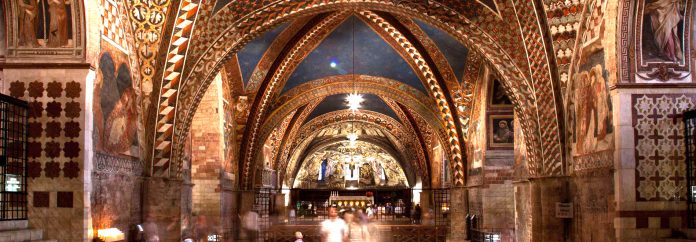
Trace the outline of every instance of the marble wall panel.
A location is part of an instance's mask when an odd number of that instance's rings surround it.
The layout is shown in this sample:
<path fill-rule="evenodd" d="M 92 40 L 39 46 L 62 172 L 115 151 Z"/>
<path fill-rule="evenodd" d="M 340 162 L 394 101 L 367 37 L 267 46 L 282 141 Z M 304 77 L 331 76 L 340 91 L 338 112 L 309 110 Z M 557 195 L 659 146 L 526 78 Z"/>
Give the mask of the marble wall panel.
<path fill-rule="evenodd" d="M 632 94 L 631 99 L 632 107 L 632 121 L 634 129 L 636 173 L 636 180 L 635 185 L 637 201 L 680 201 L 686 199 L 684 192 L 685 180 L 685 159 L 682 114 L 684 111 L 694 108 L 696 101 L 696 95 L 692 94 Z"/>

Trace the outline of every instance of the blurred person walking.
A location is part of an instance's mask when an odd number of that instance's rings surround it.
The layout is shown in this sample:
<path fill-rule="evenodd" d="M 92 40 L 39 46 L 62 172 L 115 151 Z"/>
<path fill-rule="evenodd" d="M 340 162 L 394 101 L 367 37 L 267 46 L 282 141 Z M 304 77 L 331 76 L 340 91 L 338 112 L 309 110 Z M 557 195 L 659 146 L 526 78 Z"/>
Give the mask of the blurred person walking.
<path fill-rule="evenodd" d="M 322 242 L 343 242 L 347 240 L 348 234 L 348 229 L 346 224 L 344 220 L 338 217 L 338 212 L 336 207 L 329 207 L 328 212 L 328 219 L 321 223 L 321 234 Z"/>
<path fill-rule="evenodd" d="M 418 204 L 415 206 L 414 213 L 414 222 L 415 224 L 419 224 L 421 223 L 422 207 L 421 209 L 420 204 Z"/>
<path fill-rule="evenodd" d="M 242 227 L 248 241 L 258 241 L 259 225 L 258 220 L 259 216 L 256 212 L 252 210 L 248 210 L 244 215 L 242 219 Z"/>
<path fill-rule="evenodd" d="M 365 242 L 370 241 L 369 230 L 368 232 L 367 226 L 356 221 L 355 217 L 353 213 L 349 211 L 345 213 L 344 218 L 346 222 L 348 229 L 348 240 L 346 241 L 353 242 Z"/>

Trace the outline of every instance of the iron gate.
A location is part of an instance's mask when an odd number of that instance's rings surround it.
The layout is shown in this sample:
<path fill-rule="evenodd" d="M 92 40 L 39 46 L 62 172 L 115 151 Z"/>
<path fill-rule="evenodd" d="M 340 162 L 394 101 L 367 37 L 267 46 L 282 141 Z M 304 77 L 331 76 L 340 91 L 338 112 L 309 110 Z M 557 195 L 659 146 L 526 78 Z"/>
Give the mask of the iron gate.
<path fill-rule="evenodd" d="M 441 189 L 433 189 L 432 192 L 434 203 L 435 225 L 440 226 L 448 226 L 450 220 L 449 216 L 450 206 L 451 205 L 450 200 L 450 190 L 446 188 Z"/>
<path fill-rule="evenodd" d="M 687 214 L 688 226 L 691 228 L 696 228 L 696 110 L 684 112 L 683 119 L 685 126 L 684 132 L 686 160 L 686 166 L 687 168 L 686 175 L 688 198 L 688 209 Z"/>
<path fill-rule="evenodd" d="M 4 95 L 0 94 L 0 203 L 0 221 L 7 220 L 20 220 L 27 219 L 27 156 L 28 106 L 27 102 Z"/>
<path fill-rule="evenodd" d="M 255 194 L 254 205 L 253 210 L 258 214 L 259 218 L 258 222 L 261 233 L 259 235 L 260 238 L 264 240 L 268 239 L 268 235 L 267 231 L 271 228 L 275 218 L 277 218 L 274 210 L 274 196 L 276 192 L 273 188 L 259 188 L 255 190 Z"/>

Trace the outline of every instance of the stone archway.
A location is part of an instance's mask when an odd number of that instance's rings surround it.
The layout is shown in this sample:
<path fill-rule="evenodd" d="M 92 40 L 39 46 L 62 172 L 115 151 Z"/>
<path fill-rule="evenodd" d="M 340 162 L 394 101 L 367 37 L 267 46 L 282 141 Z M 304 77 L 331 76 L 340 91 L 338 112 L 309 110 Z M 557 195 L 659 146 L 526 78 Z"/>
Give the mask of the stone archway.
<path fill-rule="evenodd" d="M 396 14 L 409 14 L 441 28 L 478 52 L 494 66 L 499 75 L 503 77 L 503 85 L 512 98 L 517 110 L 525 116 L 522 123 L 529 151 L 529 161 L 531 173 L 540 176 L 562 175 L 561 127 L 558 122 L 559 113 L 554 96 L 553 86 L 547 70 L 539 70 L 535 67 L 534 81 L 530 80 L 503 49 L 488 35 L 454 10 L 436 1 L 402 3 L 397 5 L 390 1 L 351 2 L 337 1 L 317 3 L 310 1 L 301 3 L 293 2 L 277 2 L 264 7 L 265 11 L 252 12 L 247 9 L 236 9 L 242 11 L 249 11 L 250 15 L 240 14 L 225 14 L 224 10 L 210 19 L 216 24 L 226 24 L 216 27 L 214 33 L 202 33 L 200 38 L 190 47 L 194 54 L 189 56 L 193 61 L 187 62 L 183 69 L 185 75 L 176 90 L 178 99 L 170 109 L 164 106 L 157 110 L 167 111 L 159 114 L 155 123 L 150 124 L 155 131 L 153 147 L 152 168 L 150 172 L 153 176 L 176 176 L 178 171 L 170 172 L 171 162 L 178 160 L 182 144 L 177 139 L 186 135 L 192 114 L 201 95 L 225 60 L 245 43 L 266 30 L 283 22 L 297 17 L 348 8 L 371 10 L 376 9 Z M 441 117 L 445 122 L 448 132 L 449 141 L 452 145 L 452 153 L 459 158 L 452 161 L 457 168 L 455 178 L 459 185 L 463 184 L 463 162 L 461 158 L 461 143 L 452 112 L 449 104 L 443 94 L 443 89 L 439 83 L 435 82 L 429 88 L 435 93 Z M 163 117 L 170 121 L 162 123 Z M 236 5 L 227 7 L 233 9 Z M 224 28 L 222 32 L 216 30 Z M 256 117 L 259 121 L 263 117 Z M 254 126 L 250 129 L 259 129 Z"/>
<path fill-rule="evenodd" d="M 421 177 L 429 177 L 430 168 L 428 159 L 424 155 L 422 150 L 417 150 L 410 156 L 405 152 L 407 147 L 416 148 L 408 141 L 415 139 L 414 134 L 407 132 L 403 126 L 397 121 L 392 118 L 382 114 L 369 111 L 364 111 L 359 114 L 352 113 L 348 110 L 344 110 L 326 114 L 316 118 L 303 125 L 297 137 L 292 143 L 290 147 L 293 159 L 289 159 L 290 162 L 286 164 L 279 164 L 275 169 L 282 170 L 295 167 L 299 153 L 307 148 L 308 142 L 315 138 L 312 134 L 314 131 L 341 124 L 354 122 L 372 126 L 376 126 L 386 131 L 387 136 L 404 158 L 411 158 L 419 163 L 413 164 L 408 164 L 407 167 L 415 168 Z"/>

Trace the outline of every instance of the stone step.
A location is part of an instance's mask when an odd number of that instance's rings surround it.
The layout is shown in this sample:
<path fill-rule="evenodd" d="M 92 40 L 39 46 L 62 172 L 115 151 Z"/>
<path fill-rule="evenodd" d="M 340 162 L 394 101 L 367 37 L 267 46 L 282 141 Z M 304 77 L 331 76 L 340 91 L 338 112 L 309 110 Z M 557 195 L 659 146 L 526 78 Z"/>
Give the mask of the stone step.
<path fill-rule="evenodd" d="M 0 231 L 14 230 L 18 230 L 27 229 L 28 227 L 28 220 L 12 220 L 8 221 L 0 221 Z"/>
<path fill-rule="evenodd" d="M 0 241 L 7 242 L 14 242 L 35 241 L 41 241 L 43 238 L 43 231 L 40 229 L 22 229 L 20 230 L 14 230 L 0 231 Z"/>

